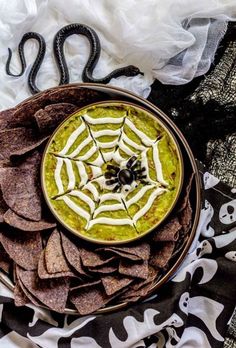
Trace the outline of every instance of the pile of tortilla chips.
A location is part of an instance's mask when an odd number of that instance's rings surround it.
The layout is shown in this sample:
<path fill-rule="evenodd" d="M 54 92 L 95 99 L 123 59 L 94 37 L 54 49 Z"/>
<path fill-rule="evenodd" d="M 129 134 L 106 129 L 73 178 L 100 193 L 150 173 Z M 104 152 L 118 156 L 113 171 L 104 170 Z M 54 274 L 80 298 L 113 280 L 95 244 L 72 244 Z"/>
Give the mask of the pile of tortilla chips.
<path fill-rule="evenodd" d="M 175 210 L 162 226 L 145 238 L 135 243 L 119 246 L 101 246 L 86 243 L 68 232 L 60 226 L 51 214 L 43 199 L 40 184 L 40 165 L 45 142 L 56 127 L 69 115 L 82 106 L 104 99 L 104 95 L 88 89 L 73 86 L 65 88 L 60 88 L 49 90 L 22 103 L 15 108 L 0 112 L 0 270 L 6 273 L 15 284 L 14 292 L 15 304 L 21 306 L 30 303 L 40 306 L 46 306 L 55 311 L 62 313 L 68 308 L 76 309 L 80 315 L 89 314 L 107 305 L 128 302 L 134 302 L 147 296 L 156 283 L 167 271 L 185 244 L 191 229 L 192 211 L 189 198 L 191 187 L 192 177 L 188 180 Z"/>

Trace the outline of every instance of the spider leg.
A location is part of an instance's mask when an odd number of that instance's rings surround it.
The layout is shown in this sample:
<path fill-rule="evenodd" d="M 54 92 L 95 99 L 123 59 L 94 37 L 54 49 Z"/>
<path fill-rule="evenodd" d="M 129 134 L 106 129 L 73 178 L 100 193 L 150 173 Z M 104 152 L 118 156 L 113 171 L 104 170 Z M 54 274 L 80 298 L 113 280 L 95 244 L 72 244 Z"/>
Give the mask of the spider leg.
<path fill-rule="evenodd" d="M 133 174 L 135 178 L 135 179 L 139 178 L 142 173 L 146 171 L 146 167 L 145 169 L 144 167 L 139 169 L 133 170 Z"/>
<path fill-rule="evenodd" d="M 137 160 L 137 155 L 136 157 L 135 155 L 131 157 L 128 161 L 126 165 L 126 166 L 129 170 L 133 165 L 136 160 Z"/>
<path fill-rule="evenodd" d="M 112 191 L 113 192 L 117 192 L 119 190 L 120 186 L 120 184 L 117 184 Z"/>
<path fill-rule="evenodd" d="M 110 165 L 107 165 L 107 169 L 110 170 L 116 171 L 114 172 L 117 173 L 120 171 L 120 168 L 116 166 L 112 165 L 108 164 Z"/>
<path fill-rule="evenodd" d="M 138 175 L 137 177 L 139 180 L 147 178 L 147 176 L 145 175 Z"/>
<path fill-rule="evenodd" d="M 119 182 L 118 178 L 114 178 L 116 179 L 107 180 L 106 183 L 106 185 L 112 185 L 118 182 Z"/>
<path fill-rule="evenodd" d="M 146 169 L 147 168 L 143 167 L 140 169 L 134 170 L 135 175 L 136 175 L 140 174 L 146 170 Z"/>
<path fill-rule="evenodd" d="M 106 172 L 104 176 L 105 176 L 106 179 L 109 179 L 114 177 L 115 179 L 117 175 L 118 174 L 111 172 Z"/>
<path fill-rule="evenodd" d="M 141 183 L 146 184 L 148 183 L 146 181 L 142 179 L 143 180 L 140 180 Z"/>
<path fill-rule="evenodd" d="M 137 160 L 136 163 L 133 164 L 131 168 L 131 170 L 134 170 L 136 168 L 140 168 L 141 166 L 141 161 L 139 160 Z"/>

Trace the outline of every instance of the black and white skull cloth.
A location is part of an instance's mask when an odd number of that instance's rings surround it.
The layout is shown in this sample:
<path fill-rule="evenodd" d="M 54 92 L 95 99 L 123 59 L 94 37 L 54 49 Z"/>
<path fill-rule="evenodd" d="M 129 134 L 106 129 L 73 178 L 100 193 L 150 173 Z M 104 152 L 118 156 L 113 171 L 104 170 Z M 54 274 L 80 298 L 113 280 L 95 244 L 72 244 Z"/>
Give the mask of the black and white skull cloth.
<path fill-rule="evenodd" d="M 114 313 L 102 315 L 92 315 L 81 317 L 58 314 L 30 305 L 19 308 L 14 306 L 12 293 L 1 283 L 0 287 L 0 348 L 22 347 L 63 348 L 71 347 L 96 348 L 151 348 L 158 347 L 199 348 L 222 347 L 227 326 L 235 307 L 236 289 L 235 283 L 236 265 L 236 190 L 225 185 L 207 171 L 203 175 L 205 198 L 195 239 L 187 256 L 173 278 L 160 289 L 154 296 L 140 304 L 133 305 L 127 309 Z"/>

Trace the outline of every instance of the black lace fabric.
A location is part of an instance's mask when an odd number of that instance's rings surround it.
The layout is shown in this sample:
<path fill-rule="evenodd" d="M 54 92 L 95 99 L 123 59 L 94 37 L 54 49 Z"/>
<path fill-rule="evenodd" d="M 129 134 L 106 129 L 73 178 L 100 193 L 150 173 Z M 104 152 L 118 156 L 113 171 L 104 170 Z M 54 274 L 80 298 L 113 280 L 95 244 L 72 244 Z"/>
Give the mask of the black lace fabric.
<path fill-rule="evenodd" d="M 208 165 L 210 172 L 220 179 L 220 180 L 224 182 L 232 187 L 236 188 L 236 132 L 227 136 L 224 140 L 220 139 L 210 140 L 207 145 L 206 162 Z"/>
<path fill-rule="evenodd" d="M 210 101 L 214 101 L 221 106 L 224 106 L 226 110 L 229 110 L 236 107 L 236 41 L 229 41 L 229 42 L 222 57 L 211 73 L 202 81 L 194 92 L 190 97 L 190 100 L 195 103 L 199 102 L 205 105 Z"/>
<path fill-rule="evenodd" d="M 195 156 L 206 164 L 209 171 L 221 180 L 232 187 L 236 188 L 236 24 L 230 23 L 226 34 L 218 49 L 216 57 L 211 69 L 206 76 L 194 79 L 191 83 L 181 86 L 166 86 L 156 81 L 153 86 L 149 100 L 158 106 L 171 117 L 182 131 L 187 139 L 192 149 Z M 224 348 L 236 348 L 236 311 L 235 311 L 225 338 Z"/>

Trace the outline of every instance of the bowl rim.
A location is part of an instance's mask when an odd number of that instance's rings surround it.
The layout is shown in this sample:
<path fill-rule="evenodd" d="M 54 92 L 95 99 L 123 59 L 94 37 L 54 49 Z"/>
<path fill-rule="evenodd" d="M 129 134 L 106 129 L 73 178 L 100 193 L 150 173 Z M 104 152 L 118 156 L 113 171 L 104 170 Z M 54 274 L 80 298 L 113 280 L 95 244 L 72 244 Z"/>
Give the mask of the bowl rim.
<path fill-rule="evenodd" d="M 176 138 L 169 128 L 157 115 L 149 111 L 142 106 L 138 106 L 132 102 L 115 100 L 111 100 L 107 101 L 101 101 L 89 104 L 80 108 L 70 115 L 61 123 L 58 126 L 54 131 L 47 142 L 43 154 L 41 162 L 40 175 L 41 186 L 44 198 L 46 202 L 48 207 L 55 218 L 60 224 L 70 232 L 86 241 L 90 243 L 108 246 L 114 246 L 126 244 L 130 243 L 135 242 L 143 238 L 160 226 L 167 218 L 170 214 L 174 208 L 177 202 L 181 192 L 183 184 L 184 176 L 184 165 L 182 153 L 178 142 Z M 179 171 L 179 179 L 174 198 L 171 203 L 168 207 L 168 209 L 158 222 L 150 228 L 144 232 L 137 235 L 135 237 L 122 240 L 117 240 L 113 241 L 93 238 L 82 233 L 74 228 L 70 227 L 57 213 L 55 208 L 53 206 L 47 192 L 45 181 L 45 164 L 48 152 L 48 150 L 59 130 L 62 129 L 64 124 L 69 120 L 79 113 L 82 114 L 84 110 L 89 110 L 98 107 L 111 107 L 113 106 L 130 107 L 136 110 L 143 112 L 150 117 L 162 127 L 170 139 L 174 146 L 175 151 L 178 159 Z"/>
<path fill-rule="evenodd" d="M 189 237 L 177 260 L 163 277 L 157 281 L 157 282 L 153 287 L 148 295 L 141 299 L 141 301 L 145 299 L 171 278 L 176 272 L 182 263 L 194 240 L 200 216 L 202 195 L 201 193 L 202 183 L 195 158 L 189 145 L 183 134 L 173 121 L 161 110 L 155 105 L 146 99 L 125 89 L 124 88 L 96 83 L 73 83 L 60 86 L 51 87 L 45 91 L 52 91 L 61 88 L 65 88 L 75 87 L 83 89 L 92 89 L 108 95 L 111 93 L 130 99 L 134 102 L 140 103 L 154 112 L 158 111 L 159 116 L 167 123 L 176 134 L 187 152 L 188 158 L 191 164 L 192 171 L 194 175 L 194 181 L 196 193 L 196 203 L 193 221 Z M 134 304 L 126 302 L 121 303 L 102 308 L 93 313 L 93 315 L 104 314 L 110 313 L 124 309 Z M 14 291 L 14 285 L 11 279 L 4 273 L 0 270 L 0 280 L 6 287 L 12 291 Z M 81 316 L 76 309 L 69 308 L 65 308 L 64 314 Z M 30 100 L 34 99 L 36 96 L 31 96 L 16 105 L 19 106 Z M 48 310 L 48 307 L 42 305 L 41 308 L 44 308 Z M 37 95 L 45 93 L 44 90 Z M 140 301 L 136 302 L 140 304 Z"/>

